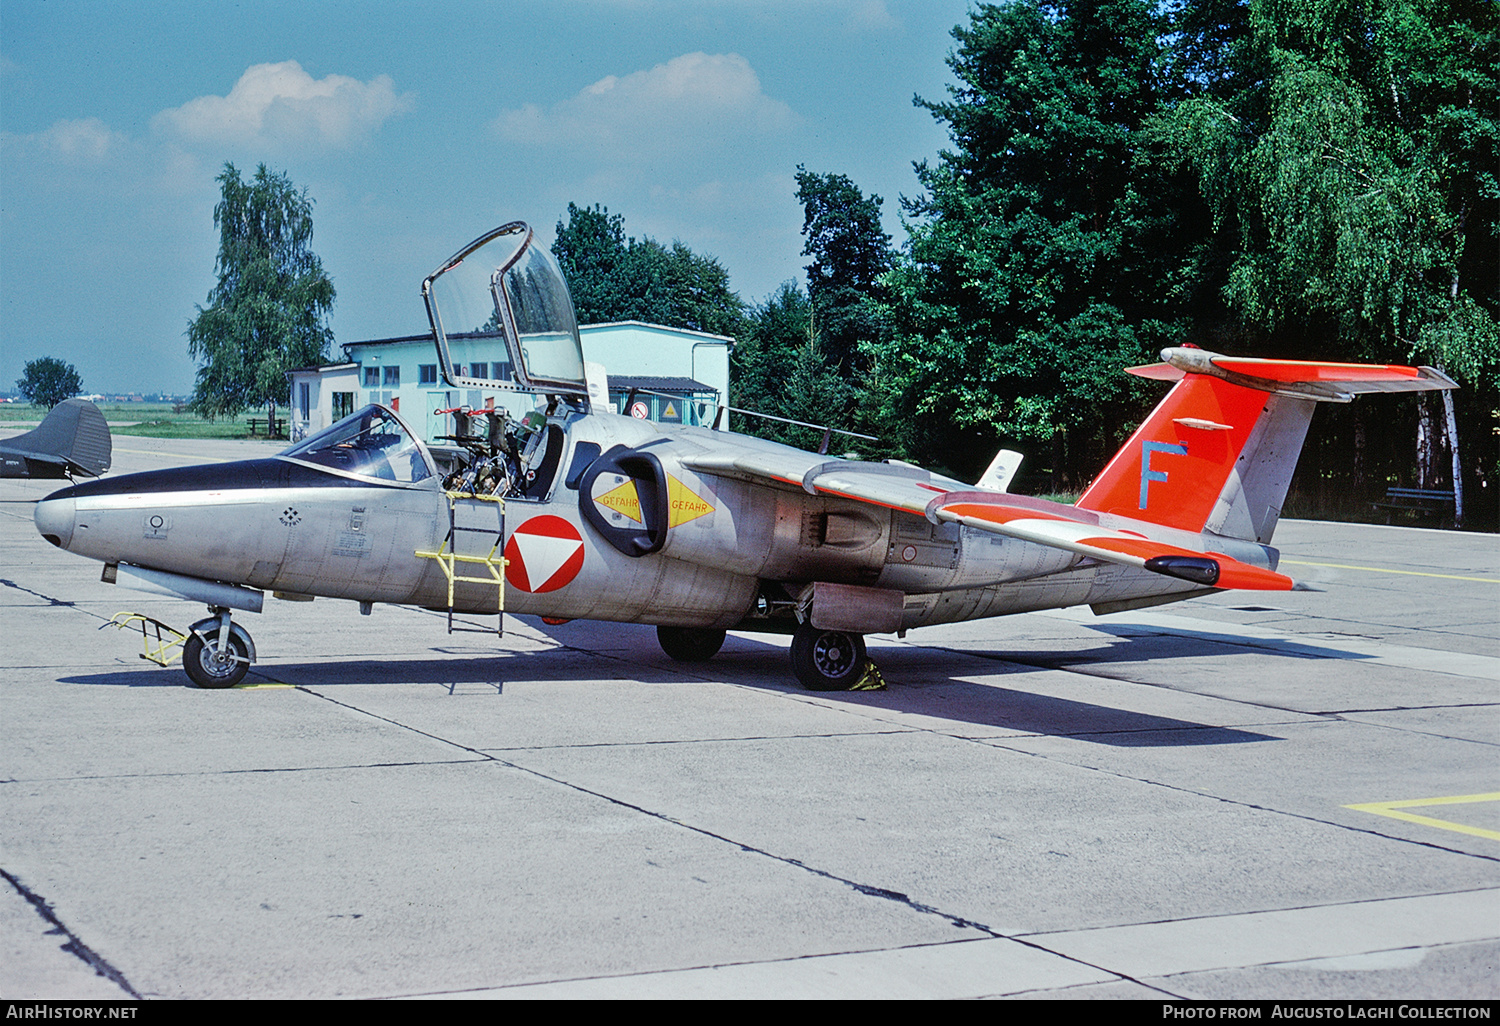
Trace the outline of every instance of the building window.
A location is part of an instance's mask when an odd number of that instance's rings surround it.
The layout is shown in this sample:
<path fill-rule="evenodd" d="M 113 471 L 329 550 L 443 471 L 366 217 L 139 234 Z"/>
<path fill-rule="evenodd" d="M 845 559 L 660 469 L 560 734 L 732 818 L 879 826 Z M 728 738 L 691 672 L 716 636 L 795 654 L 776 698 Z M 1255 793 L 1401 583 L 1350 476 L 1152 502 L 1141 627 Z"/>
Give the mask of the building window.
<path fill-rule="evenodd" d="M 363 384 L 367 388 L 375 388 L 379 386 L 380 382 L 380 367 L 365 367 Z"/>
<path fill-rule="evenodd" d="M 495 380 L 506 380 L 510 378 L 510 364 L 507 360 L 506 362 L 496 362 L 492 364 L 493 371 L 491 377 Z"/>
<path fill-rule="evenodd" d="M 419 365 L 419 385 L 435 385 L 438 379 L 437 370 L 437 365 Z"/>
<path fill-rule="evenodd" d="M 399 366 L 388 366 L 384 368 L 383 383 L 383 388 L 392 388 L 399 387 L 400 383 L 400 370 Z"/>
<path fill-rule="evenodd" d="M 484 362 L 474 362 L 470 368 L 470 377 L 477 379 L 486 379 L 488 376 L 488 365 Z"/>
<path fill-rule="evenodd" d="M 336 392 L 332 393 L 333 407 L 332 413 L 335 421 L 340 420 L 354 412 L 354 392 Z"/>

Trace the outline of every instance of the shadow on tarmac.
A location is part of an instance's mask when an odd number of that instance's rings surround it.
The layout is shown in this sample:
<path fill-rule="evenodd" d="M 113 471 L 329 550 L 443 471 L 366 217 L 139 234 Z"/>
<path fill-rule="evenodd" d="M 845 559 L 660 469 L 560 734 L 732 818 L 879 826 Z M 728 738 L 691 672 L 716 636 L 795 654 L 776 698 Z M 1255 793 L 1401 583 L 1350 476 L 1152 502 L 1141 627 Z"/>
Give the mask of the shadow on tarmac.
<path fill-rule="evenodd" d="M 807 693 L 791 681 L 784 645 L 734 637 L 719 656 L 704 664 L 674 663 L 655 648 L 655 638 L 641 631 L 638 644 L 595 652 L 572 646 L 470 658 L 388 660 L 335 658 L 320 662 L 261 662 L 251 670 L 247 685 L 278 684 L 317 689 L 351 686 L 428 684 L 443 686 L 449 695 L 504 697 L 507 684 L 553 683 L 607 686 L 613 681 L 658 686 L 689 686 L 719 682 L 828 703 L 952 721 L 1025 735 L 1062 736 L 1118 747 L 1193 747 L 1281 740 L 1273 735 L 1160 716 L 961 679 L 975 674 L 974 659 L 1008 663 L 1001 654 L 930 648 L 881 648 L 876 654 L 890 686 L 882 691 Z M 177 666 L 164 670 L 125 670 L 60 678 L 61 683 L 94 686 L 155 687 L 192 687 Z M 1036 672 L 1035 659 L 1030 664 L 1013 662 L 1010 669 L 986 666 L 984 674 Z M 1087 654 L 1072 653 L 1069 662 Z"/>

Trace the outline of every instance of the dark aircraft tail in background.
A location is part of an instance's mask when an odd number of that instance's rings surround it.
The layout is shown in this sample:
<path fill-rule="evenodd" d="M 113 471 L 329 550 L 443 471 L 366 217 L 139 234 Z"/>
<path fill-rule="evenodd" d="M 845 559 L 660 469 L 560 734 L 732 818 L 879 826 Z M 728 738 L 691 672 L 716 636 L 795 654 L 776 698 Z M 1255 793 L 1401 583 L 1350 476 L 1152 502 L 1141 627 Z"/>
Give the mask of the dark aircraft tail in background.
<path fill-rule="evenodd" d="M 69 399 L 56 406 L 36 429 L 10 439 L 0 440 L 0 477 L 13 478 L 64 479 L 78 475 L 99 476 L 112 465 L 112 437 L 104 417 L 95 405 L 87 400 Z"/>

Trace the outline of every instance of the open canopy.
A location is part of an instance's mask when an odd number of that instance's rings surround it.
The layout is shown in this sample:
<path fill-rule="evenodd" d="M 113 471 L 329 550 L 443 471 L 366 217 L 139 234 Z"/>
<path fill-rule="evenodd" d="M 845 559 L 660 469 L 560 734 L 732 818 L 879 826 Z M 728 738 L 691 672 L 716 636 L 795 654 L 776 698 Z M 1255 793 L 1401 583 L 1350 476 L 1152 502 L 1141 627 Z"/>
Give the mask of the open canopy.
<path fill-rule="evenodd" d="M 564 279 L 552 256 L 535 244 L 533 232 L 525 222 L 511 222 L 483 235 L 449 259 L 423 282 L 422 290 L 434 334 L 443 379 L 454 387 L 518 389 L 533 392 L 587 394 L 582 350 L 573 305 Z M 502 341 L 510 359 L 506 375 L 464 373 L 486 358 L 471 359 L 470 354 L 493 353 L 495 340 Z"/>

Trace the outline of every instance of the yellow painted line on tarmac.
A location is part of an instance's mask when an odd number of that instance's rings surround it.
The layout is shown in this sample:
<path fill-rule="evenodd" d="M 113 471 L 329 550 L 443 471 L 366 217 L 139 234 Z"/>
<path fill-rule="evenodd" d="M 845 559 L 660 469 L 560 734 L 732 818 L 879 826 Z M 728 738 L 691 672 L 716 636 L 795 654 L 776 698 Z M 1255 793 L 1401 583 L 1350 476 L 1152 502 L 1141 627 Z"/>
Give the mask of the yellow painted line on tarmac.
<path fill-rule="evenodd" d="M 264 671 L 258 670 L 252 668 L 251 672 L 265 678 L 259 681 L 247 681 L 234 686 L 231 690 L 259 690 L 282 689 L 296 689 L 297 685 L 278 681 L 265 675 Z"/>
<path fill-rule="evenodd" d="M 1500 831 L 1492 830 L 1400 811 L 1409 808 L 1489 802 L 1500 802 L 1500 792 L 1493 793 L 1358 804 L 1343 806 L 1351 810 L 1367 812 L 1421 825 L 1457 832 L 1488 839 L 1500 841 Z"/>
<path fill-rule="evenodd" d="M 1283 559 L 1280 564 L 1344 569 L 1369 572 L 1416 576 L 1495 584 L 1500 584 L 1500 578 L 1484 578 L 1456 575 L 1361 566 Z"/>

